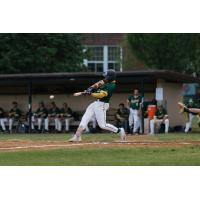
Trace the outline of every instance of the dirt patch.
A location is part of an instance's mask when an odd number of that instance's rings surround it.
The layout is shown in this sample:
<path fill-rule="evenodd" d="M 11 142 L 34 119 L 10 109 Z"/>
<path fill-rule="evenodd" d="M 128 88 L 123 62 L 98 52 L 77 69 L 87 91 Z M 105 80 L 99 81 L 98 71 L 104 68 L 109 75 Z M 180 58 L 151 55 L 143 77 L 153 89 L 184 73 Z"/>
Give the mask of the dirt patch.
<path fill-rule="evenodd" d="M 102 148 L 107 147 L 105 148 L 114 147 L 128 147 L 132 148 L 137 147 L 145 147 L 149 148 L 154 147 L 178 147 L 192 145 L 200 145 L 200 141 L 191 141 L 187 142 L 181 141 L 148 141 L 143 140 L 139 141 L 133 141 L 129 138 L 127 142 L 122 142 L 116 141 L 108 142 L 90 141 L 86 141 L 78 143 L 72 143 L 65 141 L 45 141 L 47 140 L 42 141 L 22 140 L 16 140 L 0 141 L 0 151 L 12 151 L 33 150 L 41 150 L 41 149 L 45 150 L 61 148 L 94 148 L 92 147 L 98 148 Z"/>

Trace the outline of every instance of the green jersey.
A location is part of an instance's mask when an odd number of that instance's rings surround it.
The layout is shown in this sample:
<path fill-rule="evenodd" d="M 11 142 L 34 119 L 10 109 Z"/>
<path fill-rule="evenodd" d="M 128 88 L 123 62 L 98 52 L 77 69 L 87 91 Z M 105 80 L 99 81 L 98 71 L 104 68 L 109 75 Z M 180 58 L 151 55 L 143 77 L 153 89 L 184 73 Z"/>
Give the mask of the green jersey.
<path fill-rule="evenodd" d="M 139 110 L 140 109 L 140 105 L 142 101 L 142 97 L 141 96 L 137 96 L 131 95 L 128 97 L 128 100 L 130 104 L 130 108 L 132 108 L 134 110 Z"/>
<path fill-rule="evenodd" d="M 61 114 L 65 117 L 72 117 L 72 113 L 73 115 L 71 108 L 67 107 L 69 108 L 61 108 L 60 113 Z"/>
<path fill-rule="evenodd" d="M 9 116 L 14 118 L 18 118 L 17 119 L 21 117 L 21 112 L 19 108 L 12 108 L 9 112 Z"/>
<path fill-rule="evenodd" d="M 167 113 L 166 109 L 162 108 L 164 109 L 157 109 L 156 114 L 155 112 L 155 116 L 159 119 L 163 119 L 166 114 L 167 116 Z"/>
<path fill-rule="evenodd" d="M 36 115 L 39 117 L 46 118 L 48 114 L 48 112 L 46 108 L 45 107 L 41 107 L 36 110 Z"/>
<path fill-rule="evenodd" d="M 113 93 L 116 88 L 116 86 L 115 82 L 110 82 L 112 83 L 107 83 L 99 88 L 96 92 L 98 93 L 99 92 L 103 90 L 103 91 L 107 92 L 108 95 L 98 100 L 105 103 L 109 103 L 110 99 L 111 98 Z"/>
<path fill-rule="evenodd" d="M 53 108 L 51 108 L 48 113 L 51 117 L 55 117 L 57 114 L 60 114 L 60 109 L 57 107 Z"/>

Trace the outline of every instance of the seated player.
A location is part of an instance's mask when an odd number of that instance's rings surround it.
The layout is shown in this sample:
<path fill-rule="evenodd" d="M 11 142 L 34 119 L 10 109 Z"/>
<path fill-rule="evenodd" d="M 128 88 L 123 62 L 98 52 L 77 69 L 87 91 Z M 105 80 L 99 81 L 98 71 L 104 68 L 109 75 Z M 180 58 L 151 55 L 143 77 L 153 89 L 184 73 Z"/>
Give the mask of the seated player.
<path fill-rule="evenodd" d="M 21 116 L 21 111 L 18 107 L 18 103 L 14 101 L 13 104 L 12 102 L 13 107 L 9 112 L 8 114 L 9 118 L 9 132 L 12 133 L 12 131 L 13 125 L 15 121 L 19 121 L 19 120 Z"/>
<path fill-rule="evenodd" d="M 169 127 L 169 121 L 166 109 L 161 105 L 160 106 L 159 105 L 155 114 L 154 119 L 150 120 L 150 134 L 154 134 L 155 132 L 155 125 L 161 126 L 159 125 L 164 124 L 165 126 L 165 133 L 168 133 Z"/>
<path fill-rule="evenodd" d="M 55 124 L 55 131 L 59 133 L 60 131 L 61 133 L 62 126 L 61 122 L 59 116 L 60 118 L 60 109 L 56 106 L 55 102 L 51 102 L 50 106 L 51 106 L 48 112 L 48 117 L 46 121 L 45 122 L 45 128 L 46 126 L 45 130 L 48 131 L 49 131 L 49 121 L 54 120 Z"/>
<path fill-rule="evenodd" d="M 7 132 L 6 131 L 5 123 L 7 120 L 5 116 L 5 113 L 3 109 L 3 108 L 0 107 L 0 121 L 1 127 L 3 132 Z"/>
<path fill-rule="evenodd" d="M 69 127 L 70 123 L 73 118 L 72 113 L 73 115 L 72 110 L 68 105 L 69 104 L 65 103 L 63 104 L 63 108 L 61 108 L 60 113 L 61 121 L 64 121 L 65 123 L 65 131 L 68 132 L 69 132 Z"/>
<path fill-rule="evenodd" d="M 44 120 L 47 120 L 48 113 L 47 109 L 46 109 L 44 104 L 43 102 L 39 102 L 39 106 L 35 113 L 35 117 L 37 118 L 38 131 L 41 132 L 42 130 L 41 131 L 42 125 L 42 123 L 46 121 Z M 48 126 L 44 128 L 46 129 L 44 130 L 48 130 Z"/>
<path fill-rule="evenodd" d="M 127 133 L 128 129 L 128 124 L 129 114 L 129 110 L 125 107 L 124 103 L 120 103 L 119 106 L 119 107 L 116 114 L 117 125 L 118 127 L 122 126 L 125 130 Z"/>
<path fill-rule="evenodd" d="M 192 126 L 192 122 L 195 116 L 199 117 L 198 118 L 198 124 L 200 120 L 200 119 L 199 115 L 194 113 L 188 113 L 188 121 L 186 122 L 185 129 L 185 133 L 188 133 Z M 194 102 L 192 98 L 191 98 L 186 102 L 185 106 L 186 104 L 186 107 L 190 108 L 194 108 L 198 106 L 194 103 Z"/>

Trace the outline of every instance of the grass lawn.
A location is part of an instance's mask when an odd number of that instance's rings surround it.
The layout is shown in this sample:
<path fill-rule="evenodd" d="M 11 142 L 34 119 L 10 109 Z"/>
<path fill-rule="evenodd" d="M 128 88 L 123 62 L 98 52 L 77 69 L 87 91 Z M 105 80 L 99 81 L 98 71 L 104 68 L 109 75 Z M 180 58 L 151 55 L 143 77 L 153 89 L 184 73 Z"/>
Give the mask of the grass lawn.
<path fill-rule="evenodd" d="M 200 165 L 200 145 L 194 145 L 174 147 L 165 146 L 163 147 L 136 147 L 133 145 L 129 146 L 127 145 L 123 145 L 119 147 L 87 147 L 65 148 L 42 150 L 3 151 L 0 152 L 0 165 L 3 166 L 70 166 L 68 165 L 77 166 L 86 166 L 90 165 L 107 166 L 127 166 L 134 165 L 132 166 L 167 165 Z M 26 140 L 31 141 L 65 141 L 71 136 L 67 134 L 15 134 L 11 135 L 5 134 L 0 134 L 0 141 Z M 131 141 L 146 141 L 150 140 L 157 141 L 180 141 L 184 142 L 195 141 L 200 141 L 200 134 L 196 133 L 190 134 L 179 133 L 173 134 L 164 135 L 162 134 L 154 136 L 132 136 Z M 113 141 L 118 139 L 118 136 L 114 134 L 86 134 L 84 137 L 84 141 Z"/>

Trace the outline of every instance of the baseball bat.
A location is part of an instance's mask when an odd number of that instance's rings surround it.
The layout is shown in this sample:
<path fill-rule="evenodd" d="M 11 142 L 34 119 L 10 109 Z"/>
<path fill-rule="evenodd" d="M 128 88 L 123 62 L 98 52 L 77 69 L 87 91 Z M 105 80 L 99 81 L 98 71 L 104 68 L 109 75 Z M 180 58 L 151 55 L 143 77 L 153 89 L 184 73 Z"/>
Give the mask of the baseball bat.
<path fill-rule="evenodd" d="M 78 97 L 76 96 L 80 96 L 86 93 L 84 92 L 76 92 L 78 93 L 74 93 L 73 96 Z"/>

